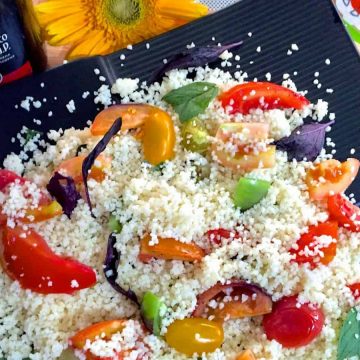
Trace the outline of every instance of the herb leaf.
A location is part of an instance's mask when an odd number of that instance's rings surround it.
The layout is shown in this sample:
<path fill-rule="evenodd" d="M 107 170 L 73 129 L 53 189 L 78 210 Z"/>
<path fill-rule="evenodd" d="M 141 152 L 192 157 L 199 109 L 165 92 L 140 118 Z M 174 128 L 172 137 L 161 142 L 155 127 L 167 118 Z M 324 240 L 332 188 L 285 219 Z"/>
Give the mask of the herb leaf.
<path fill-rule="evenodd" d="M 337 355 L 337 360 L 344 360 L 356 356 L 360 356 L 360 321 L 357 319 L 358 315 L 358 311 L 354 308 L 350 310 L 341 329 L 340 334 Z"/>
<path fill-rule="evenodd" d="M 173 69 L 185 69 L 190 67 L 194 67 L 203 66 L 209 63 L 219 60 L 219 57 L 224 51 L 233 49 L 242 45 L 243 41 L 238 42 L 229 44 L 221 46 L 197 46 L 175 55 L 171 57 L 168 61 L 153 77 L 151 81 L 152 82 L 156 81 L 161 79 L 165 73 Z"/>
<path fill-rule="evenodd" d="M 24 145 L 28 144 L 34 137 L 38 135 L 38 134 L 43 135 L 43 132 L 28 128 L 26 130 L 25 136 Z"/>
<path fill-rule="evenodd" d="M 111 233 L 108 239 L 107 251 L 105 260 L 103 265 L 105 277 L 106 279 L 113 288 L 113 289 L 126 297 L 140 307 L 140 304 L 136 295 L 131 289 L 126 290 L 121 287 L 116 281 L 118 274 L 118 267 L 120 259 L 120 254 L 115 246 L 116 240 L 115 234 Z"/>
<path fill-rule="evenodd" d="M 107 145 L 114 136 L 121 130 L 122 124 L 122 118 L 116 119 L 111 127 L 103 137 L 97 144 L 94 148 L 84 160 L 82 166 L 82 173 L 84 185 L 85 190 L 86 200 L 89 206 L 91 214 L 94 217 L 92 210 L 92 206 L 88 189 L 87 181 L 89 172 L 93 165 L 97 157 L 105 150 Z"/>
<path fill-rule="evenodd" d="M 163 100 L 170 104 L 179 115 L 180 121 L 185 122 L 202 113 L 205 111 L 209 104 L 217 95 L 219 90 L 217 86 L 214 84 L 206 82 L 195 82 L 174 90 L 173 90 L 164 96 Z"/>
<path fill-rule="evenodd" d="M 326 128 L 334 123 L 334 121 L 330 121 L 326 123 L 311 123 L 302 125 L 298 127 L 287 137 L 281 139 L 275 142 L 275 144 L 279 150 L 287 151 L 288 156 L 288 160 L 296 159 L 297 161 L 301 161 L 305 158 L 309 161 L 314 161 L 320 153 L 324 146 L 325 138 Z"/>

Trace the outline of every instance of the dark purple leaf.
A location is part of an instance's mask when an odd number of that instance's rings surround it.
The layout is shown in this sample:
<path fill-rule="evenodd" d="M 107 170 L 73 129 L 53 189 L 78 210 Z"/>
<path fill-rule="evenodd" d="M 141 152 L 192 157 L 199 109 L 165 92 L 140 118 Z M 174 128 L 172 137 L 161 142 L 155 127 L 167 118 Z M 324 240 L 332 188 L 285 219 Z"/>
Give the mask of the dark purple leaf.
<path fill-rule="evenodd" d="M 112 138 L 114 136 L 121 130 L 122 124 L 122 118 L 116 119 L 111 127 L 104 136 L 89 154 L 84 160 L 82 166 L 82 173 L 85 191 L 86 199 L 90 209 L 92 216 L 95 217 L 92 212 L 92 206 L 88 189 L 87 181 L 89 172 L 93 165 L 96 159 L 106 148 L 106 147 Z"/>
<path fill-rule="evenodd" d="M 48 192 L 55 198 L 58 203 L 62 206 L 64 214 L 66 214 L 69 219 L 73 211 L 76 207 L 78 201 L 81 197 L 78 191 L 77 191 L 75 183 L 72 177 L 64 176 L 57 172 L 56 171 L 50 180 L 47 186 Z"/>
<path fill-rule="evenodd" d="M 157 81 L 161 79 L 165 73 L 173 69 L 185 69 L 190 67 L 194 67 L 203 66 L 207 64 L 215 61 L 219 59 L 219 57 L 224 51 L 233 49 L 242 45 L 243 41 L 238 42 L 222 46 L 212 46 L 194 47 L 176 55 L 172 56 L 168 61 L 157 73 L 152 76 L 151 82 Z"/>
<path fill-rule="evenodd" d="M 320 153 L 324 146 L 325 138 L 326 128 L 334 123 L 334 121 L 330 121 L 326 123 L 311 123 L 302 125 L 298 127 L 292 132 L 290 136 L 281 139 L 275 142 L 277 149 L 287 152 L 289 161 L 295 159 L 299 162 L 305 158 L 309 161 L 314 161 Z"/>
<path fill-rule="evenodd" d="M 118 271 L 117 271 L 119 263 L 120 258 L 120 254 L 115 247 L 116 239 L 115 234 L 110 234 L 108 241 L 106 257 L 104 263 L 104 273 L 106 278 L 109 283 L 113 288 L 115 290 L 133 302 L 140 307 L 140 304 L 135 293 L 131 289 L 126 290 L 121 287 L 116 281 L 118 275 Z"/>

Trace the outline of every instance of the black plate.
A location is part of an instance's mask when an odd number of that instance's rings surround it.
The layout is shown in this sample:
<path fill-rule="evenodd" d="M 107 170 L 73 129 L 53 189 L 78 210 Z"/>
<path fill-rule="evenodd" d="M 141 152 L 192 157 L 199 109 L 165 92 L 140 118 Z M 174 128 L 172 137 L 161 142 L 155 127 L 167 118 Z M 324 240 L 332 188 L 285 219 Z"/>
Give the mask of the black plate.
<path fill-rule="evenodd" d="M 265 74 L 270 71 L 273 82 L 281 82 L 284 73 L 289 73 L 300 90 L 307 89 L 310 100 L 315 101 L 320 98 L 329 101 L 329 111 L 336 113 L 336 122 L 331 135 L 336 144 L 336 158 L 343 160 L 350 156 L 350 149 L 355 148 L 355 158 L 360 151 L 360 58 L 330 0 L 280 0 L 276 1 L 260 0 L 244 0 L 224 10 L 148 41 L 150 49 L 146 48 L 145 43 L 134 46 L 134 50 L 124 50 L 105 57 L 97 57 L 69 64 L 34 77 L 0 88 L 0 118 L 2 125 L 0 136 L 0 161 L 9 152 L 19 150 L 18 145 L 9 140 L 25 125 L 33 129 L 40 128 L 43 132 L 53 128 L 74 126 L 81 127 L 97 113 L 97 107 L 93 102 L 93 95 L 85 100 L 81 96 L 86 89 L 92 92 L 102 84 L 94 73 L 94 68 L 99 68 L 107 80 L 104 84 L 110 84 L 118 77 L 138 77 L 142 80 L 147 80 L 162 63 L 163 59 L 183 50 L 187 44 L 204 45 L 218 42 L 225 43 L 244 40 L 244 44 L 237 52 L 241 57 L 240 63 L 241 69 L 247 71 L 250 78 L 256 77 L 260 80 L 265 80 Z M 29 94 L 37 99 L 47 98 L 47 102 L 30 113 L 22 109 L 14 109 Z M 75 102 L 76 112 L 70 115 L 65 106 L 72 98 Z M 360 176 L 349 190 L 360 196 Z M 294 42 L 300 49 L 288 57 L 287 51 Z M 320 90 L 313 84 L 315 72 L 319 72 Z M 42 120 L 42 124 L 39 128 L 33 121 L 34 118 Z M 227 69 L 232 72 L 237 71 L 235 60 L 232 67 Z M 326 92 L 327 87 L 335 90 L 331 95 Z M 120 60 L 120 54 L 126 54 L 126 60 Z M 46 116 L 50 110 L 54 113 L 52 117 Z M 331 62 L 330 66 L 325 64 L 327 57 Z M 261 45 L 261 53 L 255 50 Z M 44 89 L 39 85 L 44 82 Z M 252 31 L 252 37 L 247 36 Z"/>

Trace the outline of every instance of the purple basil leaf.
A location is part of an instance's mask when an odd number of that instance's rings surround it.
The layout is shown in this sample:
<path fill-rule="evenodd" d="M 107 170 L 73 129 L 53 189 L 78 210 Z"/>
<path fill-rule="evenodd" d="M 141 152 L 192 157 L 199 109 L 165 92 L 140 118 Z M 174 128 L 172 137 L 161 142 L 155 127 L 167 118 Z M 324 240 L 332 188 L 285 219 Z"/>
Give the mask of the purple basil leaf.
<path fill-rule="evenodd" d="M 140 304 L 136 295 L 133 291 L 129 289 L 127 290 L 123 289 L 116 281 L 118 275 L 118 271 L 117 271 L 119 263 L 120 258 L 120 254 L 115 247 L 116 239 L 115 234 L 110 234 L 108 241 L 106 257 L 104 263 L 104 267 L 103 265 L 105 277 L 109 283 L 113 288 L 115 290 L 133 302 L 140 307 Z"/>
<path fill-rule="evenodd" d="M 50 180 L 47 186 L 48 191 L 56 200 L 62 207 L 64 212 L 70 220 L 71 215 L 73 211 L 76 207 L 78 201 L 81 197 L 78 191 L 77 191 L 75 183 L 72 177 L 64 176 L 57 172 L 56 171 Z"/>
<path fill-rule="evenodd" d="M 281 139 L 275 142 L 277 149 L 287 152 L 289 160 L 296 159 L 297 161 L 301 161 L 305 158 L 309 161 L 314 161 L 320 153 L 324 146 L 325 138 L 326 128 L 334 123 L 334 121 L 330 121 L 326 123 L 311 123 L 302 125 L 298 127 L 292 132 L 290 136 Z"/>
<path fill-rule="evenodd" d="M 172 56 L 164 66 L 156 73 L 152 76 L 151 82 L 157 81 L 161 79 L 165 73 L 173 69 L 185 69 L 191 67 L 195 67 L 202 66 L 215 61 L 219 59 L 219 57 L 224 51 L 233 49 L 242 45 L 243 41 L 238 42 L 222 46 L 214 46 L 194 47 L 176 55 Z"/>
<path fill-rule="evenodd" d="M 82 164 L 82 173 L 85 191 L 86 199 L 90 209 L 92 216 L 95 217 L 92 212 L 92 206 L 88 189 L 87 181 L 89 172 L 93 165 L 96 159 L 106 148 L 106 147 L 112 138 L 114 136 L 121 130 L 122 124 L 122 118 L 116 119 L 111 127 L 104 136 L 89 154 L 84 160 Z"/>

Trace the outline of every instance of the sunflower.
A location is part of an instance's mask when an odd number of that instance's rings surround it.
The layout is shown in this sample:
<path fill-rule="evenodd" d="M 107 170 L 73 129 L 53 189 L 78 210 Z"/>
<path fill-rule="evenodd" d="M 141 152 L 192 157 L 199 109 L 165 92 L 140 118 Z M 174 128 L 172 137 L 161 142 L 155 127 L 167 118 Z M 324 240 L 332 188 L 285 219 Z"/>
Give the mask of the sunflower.
<path fill-rule="evenodd" d="M 66 57 L 70 59 L 86 56 L 108 54 L 116 50 L 152 37 L 207 14 L 208 10 L 206 6 L 196 3 L 192 0 L 46 0 L 35 7 L 41 27 L 44 29 L 48 43 L 53 46 L 71 45 Z"/>

